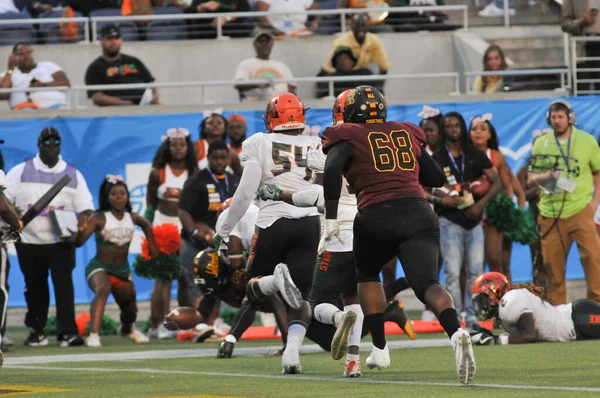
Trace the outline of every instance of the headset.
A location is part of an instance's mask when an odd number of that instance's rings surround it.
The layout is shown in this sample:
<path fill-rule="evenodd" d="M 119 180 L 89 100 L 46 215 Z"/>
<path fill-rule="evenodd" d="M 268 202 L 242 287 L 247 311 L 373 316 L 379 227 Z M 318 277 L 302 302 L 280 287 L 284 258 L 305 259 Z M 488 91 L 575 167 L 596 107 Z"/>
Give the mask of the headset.
<path fill-rule="evenodd" d="M 576 123 L 576 115 L 570 103 L 564 100 L 559 99 L 554 101 L 549 105 L 548 110 L 546 113 L 546 120 L 548 125 L 551 126 L 551 108 L 555 105 L 559 104 L 565 106 L 568 110 L 568 114 L 567 114 L 569 121 L 570 126 L 574 126 Z"/>

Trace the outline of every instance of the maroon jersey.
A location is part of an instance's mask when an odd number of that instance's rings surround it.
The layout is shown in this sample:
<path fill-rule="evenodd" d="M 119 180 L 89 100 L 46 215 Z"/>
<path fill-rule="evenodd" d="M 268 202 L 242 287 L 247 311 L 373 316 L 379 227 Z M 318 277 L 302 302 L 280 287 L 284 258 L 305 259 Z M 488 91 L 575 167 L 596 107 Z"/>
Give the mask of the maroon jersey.
<path fill-rule="evenodd" d="M 347 123 L 327 128 L 323 134 L 322 140 L 324 154 L 339 141 L 347 141 L 352 147 L 352 157 L 345 175 L 350 185 L 354 190 L 357 196 L 358 208 L 362 209 L 373 204 L 400 198 L 426 198 L 424 191 L 419 182 L 419 166 L 418 159 L 421 155 L 422 148 L 425 143 L 425 135 L 421 128 L 411 123 L 405 122 L 387 122 L 380 124 L 357 124 Z"/>

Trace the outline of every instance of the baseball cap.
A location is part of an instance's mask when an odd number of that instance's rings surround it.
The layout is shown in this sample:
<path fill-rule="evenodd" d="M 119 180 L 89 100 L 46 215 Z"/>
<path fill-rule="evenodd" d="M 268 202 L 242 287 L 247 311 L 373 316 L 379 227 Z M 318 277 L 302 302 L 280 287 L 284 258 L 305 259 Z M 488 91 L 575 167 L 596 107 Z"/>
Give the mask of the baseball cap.
<path fill-rule="evenodd" d="M 101 27 L 100 32 L 100 37 L 103 38 L 117 38 L 121 37 L 121 32 L 117 24 L 108 24 Z"/>
<path fill-rule="evenodd" d="M 61 137 L 59 131 L 52 127 L 46 127 L 41 131 L 39 136 L 39 140 L 42 141 L 50 138 L 61 139 Z"/>
<path fill-rule="evenodd" d="M 264 36 L 266 36 L 270 39 L 272 40 L 274 37 L 271 31 L 270 30 L 262 29 L 260 30 L 258 30 L 256 34 L 254 36 L 254 41 L 256 41 L 260 38 Z"/>

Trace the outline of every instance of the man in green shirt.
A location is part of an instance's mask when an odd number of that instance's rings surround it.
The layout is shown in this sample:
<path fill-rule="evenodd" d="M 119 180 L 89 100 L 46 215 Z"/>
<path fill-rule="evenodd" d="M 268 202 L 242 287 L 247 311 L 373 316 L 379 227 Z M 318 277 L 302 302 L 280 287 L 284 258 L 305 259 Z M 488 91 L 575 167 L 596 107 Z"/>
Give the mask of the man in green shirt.
<path fill-rule="evenodd" d="M 575 115 L 569 103 L 559 99 L 550 105 L 547 119 L 553 131 L 537 139 L 533 145 L 530 167 L 529 184 L 539 184 L 543 189 L 538 207 L 540 212 L 539 220 L 544 266 L 548 276 L 547 294 L 555 305 L 567 303 L 565 273 L 566 260 L 573 241 L 577 243 L 587 283 L 587 298 L 600 303 L 600 240 L 594 222 L 594 215 L 600 201 L 600 149 L 596 140 L 593 136 L 575 127 Z"/>

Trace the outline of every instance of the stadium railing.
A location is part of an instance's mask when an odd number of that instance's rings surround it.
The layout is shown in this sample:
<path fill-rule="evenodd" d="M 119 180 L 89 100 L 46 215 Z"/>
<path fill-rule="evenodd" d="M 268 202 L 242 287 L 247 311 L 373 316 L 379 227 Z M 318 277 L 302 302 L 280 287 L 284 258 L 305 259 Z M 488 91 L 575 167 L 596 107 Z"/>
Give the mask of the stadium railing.
<path fill-rule="evenodd" d="M 503 77 L 504 83 L 500 91 L 516 91 L 539 90 L 559 90 L 565 92 L 569 90 L 570 86 L 569 80 L 570 72 L 569 68 L 566 67 L 562 68 L 549 68 L 523 69 L 495 71 L 464 72 L 467 85 L 467 95 L 480 94 L 472 91 L 474 77 L 479 76 L 499 76 Z M 558 76 L 560 78 L 552 81 L 551 76 Z"/>
<path fill-rule="evenodd" d="M 52 43 L 60 42 L 60 24 L 71 23 L 75 23 L 80 31 L 73 37 L 69 37 L 68 42 L 89 42 L 90 34 L 90 23 L 89 18 L 80 16 L 71 18 L 47 18 L 25 19 L 18 18 L 16 19 L 0 19 L 0 45 L 13 45 L 18 42 L 22 42 L 30 44 L 38 44 L 38 37 L 34 25 L 39 25 L 40 36 L 42 40 L 47 40 Z"/>
<path fill-rule="evenodd" d="M 570 40 L 571 64 L 573 80 L 573 94 L 576 96 L 584 94 L 600 94 L 600 67 L 579 67 L 577 63 L 594 62 L 600 66 L 600 57 L 589 57 L 585 55 L 579 55 L 578 52 L 584 53 L 581 48 L 585 42 L 600 42 L 600 37 L 596 36 L 571 36 Z M 583 84 L 589 85 L 594 84 L 594 89 L 583 89 L 579 86 Z M 595 74 L 596 78 L 589 77 L 589 74 Z M 582 74 L 585 74 L 584 78 L 580 78 Z"/>

